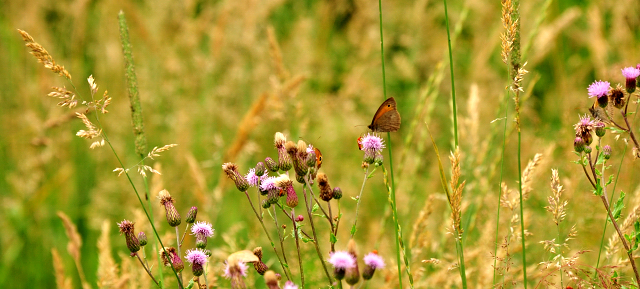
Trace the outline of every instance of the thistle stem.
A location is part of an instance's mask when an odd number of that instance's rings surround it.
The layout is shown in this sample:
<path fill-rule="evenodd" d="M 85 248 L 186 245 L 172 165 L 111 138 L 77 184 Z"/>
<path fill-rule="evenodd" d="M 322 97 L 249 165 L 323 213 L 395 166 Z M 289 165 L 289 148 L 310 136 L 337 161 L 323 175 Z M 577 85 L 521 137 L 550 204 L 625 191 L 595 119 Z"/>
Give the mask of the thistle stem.
<path fill-rule="evenodd" d="M 294 229 L 294 234 L 296 243 L 296 247 L 299 263 L 300 272 L 301 276 L 301 288 L 305 288 L 303 264 L 301 257 L 300 250 L 299 239 L 296 222 L 297 221 L 293 220 L 294 216 L 294 211 L 292 208 L 291 213 L 292 221 Z"/>
<path fill-rule="evenodd" d="M 351 230 L 351 239 L 353 239 L 356 232 L 356 228 L 358 216 L 359 208 L 361 201 L 362 194 L 368 177 L 369 166 L 368 165 L 365 171 L 364 176 L 364 177 L 360 192 L 358 196 L 358 199 L 356 208 L 356 212 L 353 226 Z"/>
<path fill-rule="evenodd" d="M 309 188 L 310 194 L 312 190 L 308 183 L 309 183 L 306 176 L 304 177 L 305 183 L 303 189 L 303 195 L 305 200 L 305 204 L 307 208 L 307 212 L 309 219 L 310 224 L 312 229 L 314 244 L 317 254 L 320 259 L 323 268 L 330 285 L 331 285 L 333 281 L 330 275 L 326 266 L 325 261 L 323 257 L 319 247 L 318 240 L 311 210 L 310 203 L 307 197 L 306 188 Z"/>
<path fill-rule="evenodd" d="M 160 285 L 149 270 L 147 266 L 145 264 L 140 257 L 138 253 L 135 253 L 136 256 L 147 273 L 158 287 L 162 287 Z"/>

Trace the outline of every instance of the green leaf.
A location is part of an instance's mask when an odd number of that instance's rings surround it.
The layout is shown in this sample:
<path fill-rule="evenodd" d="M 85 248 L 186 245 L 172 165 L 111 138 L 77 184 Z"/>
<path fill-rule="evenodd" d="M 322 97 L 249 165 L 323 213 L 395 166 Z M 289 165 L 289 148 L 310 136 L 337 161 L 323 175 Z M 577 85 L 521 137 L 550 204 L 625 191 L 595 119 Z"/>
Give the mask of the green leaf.
<path fill-rule="evenodd" d="M 195 282 L 194 283 L 193 279 L 190 279 L 190 281 L 186 287 L 184 288 L 186 289 L 190 289 L 194 286 Z"/>
<path fill-rule="evenodd" d="M 330 241 L 333 245 L 334 244 L 337 242 L 337 238 L 332 232 L 330 235 Z"/>
<path fill-rule="evenodd" d="M 602 196 L 603 192 L 603 190 L 602 186 L 601 186 L 599 181 L 597 181 L 596 184 L 596 189 L 594 193 L 597 196 Z"/>
<path fill-rule="evenodd" d="M 352 227 L 350 232 L 352 236 L 355 235 L 356 229 L 355 223 Z"/>
<path fill-rule="evenodd" d="M 319 208 L 318 204 L 316 203 L 315 203 L 312 209 L 312 212 L 316 212 Z"/>
<path fill-rule="evenodd" d="M 614 206 L 612 213 L 613 217 L 616 221 L 618 220 L 621 214 L 621 212 L 624 207 L 624 203 L 625 193 L 623 192 L 621 192 L 621 194 L 616 203 Z"/>

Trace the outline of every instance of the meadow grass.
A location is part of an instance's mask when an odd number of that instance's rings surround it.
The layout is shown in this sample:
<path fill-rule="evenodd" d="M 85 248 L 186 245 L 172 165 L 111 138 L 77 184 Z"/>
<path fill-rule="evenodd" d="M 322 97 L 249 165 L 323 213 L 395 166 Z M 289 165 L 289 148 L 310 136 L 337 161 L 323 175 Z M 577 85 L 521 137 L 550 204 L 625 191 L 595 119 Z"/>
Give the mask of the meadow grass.
<path fill-rule="evenodd" d="M 154 284 L 138 261 L 130 257 L 123 237 L 118 235 L 116 223 L 129 218 L 153 240 L 151 226 L 142 209 L 147 207 L 161 241 L 175 244 L 185 227 L 170 228 L 157 198 L 162 188 L 170 191 L 180 214 L 198 205 L 198 219 L 211 222 L 217 233 L 209 241 L 208 284 L 228 289 L 231 282 L 223 277 L 224 263 L 232 253 L 262 247 L 264 265 L 284 275 L 277 255 L 286 251 L 293 281 L 299 285 L 303 269 L 307 289 L 328 286 L 324 264 L 331 250 L 347 250 L 351 227 L 357 215 L 356 244 L 359 258 L 376 249 L 387 263 L 362 288 L 408 288 L 410 271 L 414 288 L 459 288 L 463 286 L 457 239 L 463 247 L 467 288 L 536 288 L 579 285 L 614 288 L 613 276 L 621 276 L 619 281 L 630 286 L 634 275 L 618 232 L 604 225 L 607 213 L 573 154 L 573 126 L 594 102 L 587 95 L 587 86 L 597 79 L 625 85 L 619 69 L 638 64 L 636 48 L 640 41 L 638 6 L 636 2 L 564 1 L 520 2 L 518 21 L 527 71 L 519 97 L 518 124 L 514 123 L 514 105 L 505 88 L 506 75 L 517 75 L 501 62 L 502 5 L 485 1 L 447 2 L 452 44 L 448 50 L 444 4 L 436 1 L 346 2 L 272 0 L 268 1 L 115 3 L 31 1 L 28 5 L 9 0 L 0 13 L 0 63 L 6 68 L 2 74 L 0 142 L 0 188 L 2 200 L 0 287 L 75 288 L 151 288 Z M 277 158 L 272 135 L 282 131 L 290 141 L 303 140 L 322 150 L 323 160 L 321 171 L 344 193 L 340 203 L 319 202 L 327 215 L 340 216 L 340 226 L 311 205 L 319 187 L 295 184 L 296 192 L 310 198 L 304 210 L 302 195 L 296 213 L 304 215 L 303 227 L 294 229 L 283 210 L 256 211 L 268 222 L 261 226 L 246 199 L 222 171 L 222 163 L 234 162 L 243 175 L 266 157 Z M 359 201 L 352 200 L 361 192 L 363 155 L 356 143 L 386 93 L 396 98 L 403 125 L 385 141 L 395 157 L 383 160 L 385 166 L 393 162 L 393 178 L 378 168 L 368 181 Z M 606 193 L 626 194 L 618 222 L 621 234 L 633 236 L 636 230 L 638 189 L 632 139 L 610 129 L 601 142 L 613 148 L 600 182 L 605 184 L 609 175 L 616 177 Z M 139 150 L 132 129 L 117 15 L 121 9 L 127 15 L 148 149 Z M 112 102 L 93 131 L 75 113 L 94 114 L 81 107 L 57 108 L 56 103 L 73 100 L 66 91 L 77 91 L 76 95 L 92 95 L 92 88 L 84 82 L 92 74 L 100 88 L 99 100 L 107 89 Z M 437 158 L 457 152 L 458 179 L 465 184 L 457 218 L 452 218 L 448 196 L 441 185 Z M 180 145 L 144 164 L 163 174 L 132 178 L 132 183 L 147 194 L 150 201 L 140 205 L 129 184 L 112 170 L 135 166 L 152 148 L 175 143 Z M 55 62 L 44 68 L 33 59 L 16 29 L 27 31 Z M 88 148 L 93 142 L 74 136 L 81 129 L 89 136 L 103 130 L 122 161 L 122 166 L 105 147 Z M 163 271 L 165 287 L 178 286 L 171 269 L 157 266 L 156 250 L 145 250 L 154 276 Z M 457 102 L 457 134 L 453 125 L 448 74 L 455 75 Z M 251 267 L 245 282 L 251 288 L 268 288 L 263 279 Z M 557 205 L 567 200 L 563 222 L 548 211 L 550 195 Z M 395 245 L 400 229 L 406 238 L 403 255 Z M 609 240 L 601 259 L 598 252 L 603 235 Z M 455 165 L 441 163 L 448 179 Z M 436 157 L 429 134 L 443 155 Z M 386 72 L 382 82 L 381 43 Z M 187 233 L 184 244 L 194 244 L 195 238 Z M 454 61 L 447 73 L 449 52 Z M 636 91 L 628 111 L 634 111 Z M 463 236 L 455 236 L 456 221 Z M 638 126 L 630 114 L 629 127 Z M 532 164 L 520 169 L 519 160 Z M 76 89 L 67 83 L 72 74 Z M 277 229 L 288 221 L 286 232 Z M 188 263 L 183 274 L 191 277 Z M 277 215 L 277 226 L 270 214 Z"/>

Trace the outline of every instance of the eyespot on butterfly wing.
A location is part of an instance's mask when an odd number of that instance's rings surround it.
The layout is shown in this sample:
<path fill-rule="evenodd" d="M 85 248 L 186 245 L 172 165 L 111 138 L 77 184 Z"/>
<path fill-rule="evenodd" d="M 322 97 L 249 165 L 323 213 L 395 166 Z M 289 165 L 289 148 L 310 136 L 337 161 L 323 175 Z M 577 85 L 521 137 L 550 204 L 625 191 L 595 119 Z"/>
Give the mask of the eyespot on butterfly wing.
<path fill-rule="evenodd" d="M 319 169 L 320 169 L 323 160 L 322 155 L 322 154 L 318 148 L 314 147 L 314 149 L 316 156 L 316 168 Z"/>
<path fill-rule="evenodd" d="M 394 98 L 392 97 L 384 101 L 380 106 L 374 115 L 371 124 L 367 127 L 374 132 L 393 132 L 397 131 L 400 127 L 401 122 L 401 118 L 397 109 L 397 104 Z"/>

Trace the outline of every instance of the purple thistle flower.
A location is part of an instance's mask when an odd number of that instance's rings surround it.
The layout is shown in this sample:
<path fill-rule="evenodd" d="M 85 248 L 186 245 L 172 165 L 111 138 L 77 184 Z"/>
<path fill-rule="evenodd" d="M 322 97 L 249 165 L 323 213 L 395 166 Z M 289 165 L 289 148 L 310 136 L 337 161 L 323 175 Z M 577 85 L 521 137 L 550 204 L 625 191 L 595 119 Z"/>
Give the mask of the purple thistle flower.
<path fill-rule="evenodd" d="M 332 264 L 335 268 L 341 269 L 345 269 L 352 268 L 356 266 L 356 261 L 351 254 L 345 251 L 337 251 L 330 253 L 330 257 L 327 261 Z"/>
<path fill-rule="evenodd" d="M 190 263 L 193 264 L 204 265 L 207 261 L 208 257 L 203 249 L 194 249 L 192 250 L 187 250 L 186 260 Z"/>
<path fill-rule="evenodd" d="M 256 175 L 256 172 L 254 168 L 253 168 L 249 170 L 249 171 L 245 176 L 245 178 L 249 184 L 250 186 L 254 187 L 258 186 L 260 179 L 260 177 Z"/>
<path fill-rule="evenodd" d="M 380 152 L 385 146 L 382 139 L 379 137 L 373 134 L 367 134 L 367 136 L 363 137 L 361 141 L 363 151 L 367 151 Z"/>
<path fill-rule="evenodd" d="M 293 283 L 294 282 L 288 281 L 287 281 L 284 286 L 283 289 L 298 289 L 298 286 Z"/>
<path fill-rule="evenodd" d="M 276 178 L 271 176 L 263 179 L 260 186 L 260 190 L 262 191 L 266 191 L 275 190 L 276 188 L 275 182 L 274 182 Z"/>
<path fill-rule="evenodd" d="M 315 152 L 314 148 L 312 144 L 309 144 L 307 148 L 306 147 L 306 151 L 308 154 L 315 153 Z"/>
<path fill-rule="evenodd" d="M 191 229 L 192 234 L 208 238 L 212 236 L 213 236 L 214 232 L 210 223 L 202 221 L 199 221 L 194 224 Z"/>
<path fill-rule="evenodd" d="M 369 253 L 363 258 L 365 265 L 369 266 L 375 269 L 380 269 L 385 267 L 385 264 L 382 258 L 378 255 L 374 253 Z"/>
<path fill-rule="evenodd" d="M 640 76 L 640 71 L 638 68 L 634 67 L 627 67 L 623 69 L 622 68 L 622 73 L 625 78 L 628 79 L 634 78 L 634 79 Z"/>
<path fill-rule="evenodd" d="M 600 98 L 607 95 L 611 87 L 609 82 L 605 81 L 594 81 L 588 88 L 588 93 L 589 97 L 595 97 Z"/>

